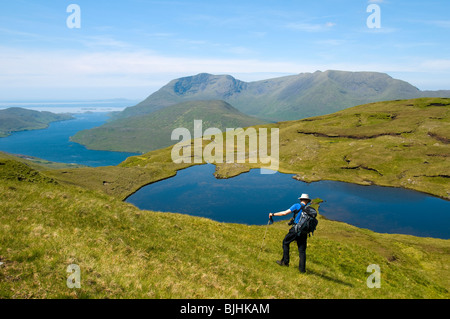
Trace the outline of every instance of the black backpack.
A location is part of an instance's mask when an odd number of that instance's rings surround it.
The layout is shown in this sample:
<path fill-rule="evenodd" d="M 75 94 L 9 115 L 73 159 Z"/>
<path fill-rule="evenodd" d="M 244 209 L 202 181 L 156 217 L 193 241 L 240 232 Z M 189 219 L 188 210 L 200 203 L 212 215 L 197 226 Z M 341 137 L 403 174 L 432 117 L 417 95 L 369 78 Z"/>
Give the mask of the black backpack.
<path fill-rule="evenodd" d="M 302 234 L 309 234 L 309 235 L 313 234 L 316 228 L 318 223 L 317 216 L 317 212 L 314 208 L 310 206 L 306 206 L 301 212 L 301 216 L 299 221 L 298 223 L 294 225 L 294 230 L 297 234 L 299 236 Z M 297 214 L 300 213 L 299 211 Z"/>

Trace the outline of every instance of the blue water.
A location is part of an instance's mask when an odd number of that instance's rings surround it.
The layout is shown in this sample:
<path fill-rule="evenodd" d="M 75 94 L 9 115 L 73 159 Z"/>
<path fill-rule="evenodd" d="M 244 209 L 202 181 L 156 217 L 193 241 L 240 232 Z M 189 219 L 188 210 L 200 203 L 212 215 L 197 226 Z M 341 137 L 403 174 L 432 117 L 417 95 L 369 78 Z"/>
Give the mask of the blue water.
<path fill-rule="evenodd" d="M 105 123 L 108 118 L 108 113 L 104 112 L 98 112 L 96 113 L 90 113 L 74 114 L 75 119 L 71 120 L 51 123 L 48 129 L 17 132 L 5 138 L 0 138 L 0 151 L 16 154 L 32 156 L 51 161 L 65 163 L 71 163 L 85 165 L 93 167 L 117 165 L 129 157 L 137 154 L 130 153 L 88 150 L 84 146 L 70 141 L 69 138 L 81 130 L 97 127 Z"/>
<path fill-rule="evenodd" d="M 217 221 L 255 225 L 267 224 L 269 212 L 276 212 L 288 209 L 293 204 L 298 202 L 297 198 L 303 193 L 308 193 L 311 197 L 325 200 L 320 207 L 320 213 L 329 219 L 345 222 L 358 227 L 370 229 L 377 232 L 407 234 L 418 236 L 450 239 L 450 202 L 418 192 L 396 188 L 373 186 L 363 186 L 341 182 L 325 181 L 306 183 L 295 180 L 288 174 L 261 175 L 257 169 L 230 179 L 216 179 L 213 175 L 216 166 L 208 164 L 193 167 L 180 171 L 175 177 L 145 186 L 126 200 L 141 209 L 157 211 L 174 212 L 209 218 Z M 277 216 L 275 220 L 290 219 L 289 215 L 283 218 Z"/>

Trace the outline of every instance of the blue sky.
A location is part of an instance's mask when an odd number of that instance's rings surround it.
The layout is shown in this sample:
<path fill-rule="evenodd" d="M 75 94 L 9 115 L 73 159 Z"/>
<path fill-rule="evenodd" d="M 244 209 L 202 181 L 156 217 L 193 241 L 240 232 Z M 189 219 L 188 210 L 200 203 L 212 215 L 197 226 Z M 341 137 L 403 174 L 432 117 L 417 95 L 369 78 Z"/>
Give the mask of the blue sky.
<path fill-rule="evenodd" d="M 407 81 L 421 89 L 450 89 L 450 0 L 423 1 L 411 0 L 375 0 L 273 1 L 269 0 L 241 1 L 161 1 L 139 0 L 117 1 L 95 0 L 0 0 L 0 100 L 65 99 L 92 99 L 115 98 L 143 99 L 172 79 L 204 72 L 219 74 L 230 74 L 246 82 L 291 74 L 332 69 L 352 71 L 370 71 L 385 72 L 394 77 Z M 66 21 L 70 14 L 66 10 L 70 4 L 78 4 L 81 10 L 81 28 L 68 28 Z M 371 3 L 380 7 L 381 28 L 372 29 L 367 26 L 367 8 Z"/>

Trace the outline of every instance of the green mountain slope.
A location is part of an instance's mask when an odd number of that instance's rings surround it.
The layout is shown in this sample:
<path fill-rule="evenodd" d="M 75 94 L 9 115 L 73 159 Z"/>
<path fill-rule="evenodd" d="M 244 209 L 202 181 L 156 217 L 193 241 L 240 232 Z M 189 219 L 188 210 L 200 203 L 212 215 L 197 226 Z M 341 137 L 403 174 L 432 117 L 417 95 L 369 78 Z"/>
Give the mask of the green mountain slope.
<path fill-rule="evenodd" d="M 173 80 L 165 86 L 134 107 L 130 107 L 119 113 L 117 118 L 122 118 L 149 113 L 181 101 L 216 99 L 225 100 L 243 113 L 273 121 L 280 121 L 293 120 L 332 113 L 348 107 L 372 102 L 433 96 L 450 97 L 450 91 L 423 92 L 406 82 L 395 79 L 384 73 L 368 72 L 357 72 L 331 71 L 307 73 L 253 82 L 244 82 L 227 75 L 213 75 L 205 73 Z"/>
<path fill-rule="evenodd" d="M 203 120 L 203 130 L 211 127 L 215 127 L 224 131 L 228 127 L 232 128 L 245 127 L 265 123 L 264 121 L 246 115 L 240 112 L 224 101 L 212 100 L 205 101 L 196 101 L 179 103 L 154 112 L 154 113 L 125 118 L 107 123 L 101 127 L 83 131 L 78 133 L 72 137 L 72 140 L 93 149 L 134 152 L 145 152 L 169 146 L 179 142 L 171 140 L 171 133 L 176 128 L 182 127 L 187 128 L 193 133 L 194 120 Z"/>
<path fill-rule="evenodd" d="M 143 211 L 106 194 L 62 183 L 10 157 L 5 160 L 0 152 L 0 263 L 0 298 L 253 298 L 438 298 L 449 299 L 449 281 L 449 241 L 445 240 L 399 235 L 378 234 L 342 223 L 330 221 L 320 216 L 318 229 L 308 242 L 306 274 L 301 275 L 295 267 L 279 267 L 274 261 L 280 258 L 282 240 L 288 228 L 285 222 L 276 223 L 268 228 L 265 244 L 259 260 L 257 260 L 266 227 L 219 223 L 206 219 L 177 214 Z M 370 273 L 366 268 L 372 264 L 379 265 L 381 273 L 381 289 L 369 289 L 366 283 Z M 67 288 L 68 265 L 77 264 L 81 272 L 79 289 Z M 298 262 L 298 254 L 292 249 L 292 265 Z"/>
<path fill-rule="evenodd" d="M 49 123 L 57 121 L 67 120 L 73 117 L 69 114 L 56 114 L 49 112 L 44 111 L 42 112 L 36 111 L 15 107 L 6 109 L 0 111 L 0 137 L 4 137 L 9 135 L 12 132 L 41 129 L 47 128 Z"/>

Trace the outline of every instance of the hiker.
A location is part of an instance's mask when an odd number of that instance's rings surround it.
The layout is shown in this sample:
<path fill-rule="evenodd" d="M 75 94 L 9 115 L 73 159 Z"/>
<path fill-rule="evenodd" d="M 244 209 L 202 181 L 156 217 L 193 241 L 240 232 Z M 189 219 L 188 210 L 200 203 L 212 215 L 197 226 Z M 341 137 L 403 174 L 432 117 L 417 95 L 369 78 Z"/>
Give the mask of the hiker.
<path fill-rule="evenodd" d="M 307 239 L 308 233 L 301 233 L 299 236 L 294 229 L 296 224 L 299 222 L 303 209 L 311 202 L 311 200 L 308 194 L 303 194 L 299 197 L 300 203 L 293 204 L 288 210 L 275 213 L 269 213 L 269 219 L 273 216 L 284 216 L 289 214 L 294 213 L 293 227 L 290 228 L 289 233 L 285 237 L 283 241 L 283 255 L 282 260 L 276 261 L 278 265 L 283 266 L 289 266 L 289 256 L 290 244 L 294 241 L 298 242 L 297 243 L 299 254 L 299 270 L 302 274 L 306 272 L 306 255 Z M 292 222 L 288 224 L 292 226 Z"/>

